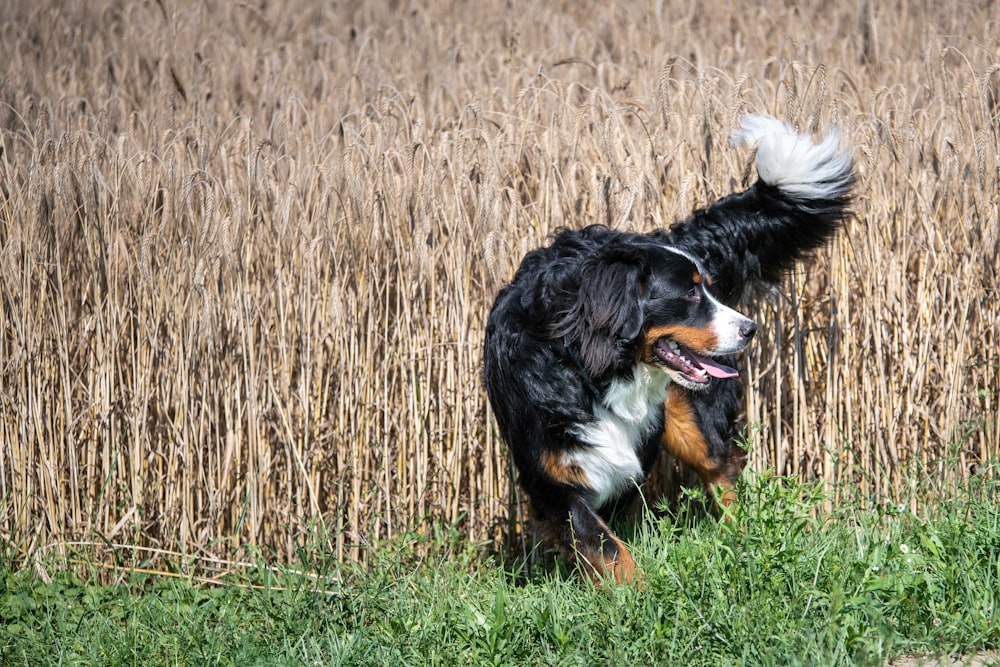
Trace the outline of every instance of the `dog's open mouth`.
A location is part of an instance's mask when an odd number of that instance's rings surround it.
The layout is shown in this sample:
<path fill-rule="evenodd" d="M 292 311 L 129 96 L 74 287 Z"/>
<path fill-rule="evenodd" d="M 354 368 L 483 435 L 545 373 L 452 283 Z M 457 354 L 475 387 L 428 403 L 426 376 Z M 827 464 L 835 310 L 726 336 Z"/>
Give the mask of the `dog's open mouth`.
<path fill-rule="evenodd" d="M 738 376 L 737 370 L 699 355 L 689 348 L 670 338 L 665 337 L 657 340 L 653 347 L 656 357 L 672 376 L 682 384 L 695 388 L 706 385 L 714 378 L 730 378 Z"/>

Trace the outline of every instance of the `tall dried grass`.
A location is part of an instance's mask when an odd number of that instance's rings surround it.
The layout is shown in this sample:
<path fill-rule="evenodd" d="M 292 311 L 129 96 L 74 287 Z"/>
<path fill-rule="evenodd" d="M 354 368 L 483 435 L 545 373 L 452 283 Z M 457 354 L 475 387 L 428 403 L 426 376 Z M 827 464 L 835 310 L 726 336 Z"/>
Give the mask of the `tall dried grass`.
<path fill-rule="evenodd" d="M 493 293 L 509 278 L 521 255 L 558 226 L 598 222 L 639 231 L 663 226 L 745 183 L 749 156 L 727 146 L 727 134 L 743 111 L 773 112 L 809 132 L 838 127 L 857 152 L 861 177 L 856 221 L 758 313 L 763 333 L 749 360 L 753 467 L 856 485 L 874 497 L 914 502 L 923 491 L 940 491 L 997 461 L 998 437 L 998 121 L 1000 26 L 988 6 L 774 4 L 739 13 L 675 3 L 339 3 L 111 2 L 16 2 L 0 23 L 6 49 L 0 88 L 0 323 L 0 537 L 19 555 L 91 540 L 223 559 L 256 547 L 283 559 L 321 533 L 340 558 L 359 557 L 359 546 L 441 518 L 478 540 L 498 538 L 518 507 L 505 452 L 493 432 L 479 376 L 481 331 Z"/>

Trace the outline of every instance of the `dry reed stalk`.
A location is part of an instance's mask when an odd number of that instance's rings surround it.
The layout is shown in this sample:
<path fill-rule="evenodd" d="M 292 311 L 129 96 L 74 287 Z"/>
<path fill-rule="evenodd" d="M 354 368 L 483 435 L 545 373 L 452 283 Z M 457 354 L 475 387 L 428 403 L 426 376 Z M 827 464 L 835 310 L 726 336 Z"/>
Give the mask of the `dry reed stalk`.
<path fill-rule="evenodd" d="M 523 255 L 559 226 L 600 222 L 637 231 L 661 227 L 745 183 L 750 156 L 728 146 L 727 134 L 744 111 L 771 112 L 812 133 L 838 126 L 857 152 L 860 176 L 857 215 L 837 241 L 756 309 L 762 335 L 748 358 L 752 466 L 858 488 L 873 498 L 916 503 L 919 492 L 946 494 L 970 474 L 996 475 L 1000 384 L 998 280 L 998 46 L 986 7 L 831 7 L 820 2 L 760 8 L 747 22 L 663 2 L 640 9 L 562 3 L 529 12 L 442 0 L 403 14 L 372 5 L 347 8 L 298 0 L 280 11 L 210 3 L 96 8 L 86 3 L 15 3 L 1 25 L 11 41 L 0 102 L 0 536 L 23 554 L 92 538 L 231 560 L 263 551 L 284 559 L 321 536 L 339 559 L 364 558 L 366 545 L 446 523 L 478 541 L 516 539 L 523 513 L 502 443 L 496 438 L 479 378 L 480 339 L 489 302 Z"/>

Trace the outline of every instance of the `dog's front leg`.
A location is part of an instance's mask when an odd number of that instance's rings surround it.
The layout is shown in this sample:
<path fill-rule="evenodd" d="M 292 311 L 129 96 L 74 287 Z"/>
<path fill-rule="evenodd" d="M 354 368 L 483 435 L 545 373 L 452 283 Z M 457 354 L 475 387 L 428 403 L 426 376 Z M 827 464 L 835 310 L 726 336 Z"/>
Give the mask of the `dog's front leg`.
<path fill-rule="evenodd" d="M 641 584 L 642 576 L 629 550 L 608 526 L 606 522 L 582 499 L 575 499 L 568 504 L 567 511 L 560 520 L 553 517 L 542 520 L 550 537 L 569 560 L 581 564 L 597 585 L 601 586 L 606 577 L 610 574 L 618 584 Z"/>

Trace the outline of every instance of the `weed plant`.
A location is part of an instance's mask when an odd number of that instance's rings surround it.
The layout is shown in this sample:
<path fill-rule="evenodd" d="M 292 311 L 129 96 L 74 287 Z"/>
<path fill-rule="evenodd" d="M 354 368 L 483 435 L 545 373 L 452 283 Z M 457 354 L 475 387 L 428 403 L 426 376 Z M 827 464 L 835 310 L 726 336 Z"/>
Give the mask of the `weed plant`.
<path fill-rule="evenodd" d="M 493 560 L 445 526 L 417 550 L 410 539 L 371 550 L 367 568 L 339 563 L 312 547 L 302 551 L 312 569 L 305 571 L 256 566 L 214 585 L 140 573 L 127 574 L 118 587 L 88 584 L 86 569 L 62 569 L 47 582 L 32 570 L 4 571 L 0 660 L 9 665 L 87 664 L 492 665 L 530 664 L 761 665 L 883 665 L 896 656 L 980 652 L 986 661 L 1000 645 L 1000 507 L 993 500 L 997 487 L 974 480 L 950 503 L 915 508 L 886 501 L 869 506 L 857 498 L 831 512 L 822 509 L 829 497 L 818 487 L 767 474 L 750 476 L 741 487 L 741 504 L 727 522 L 695 510 L 640 521 L 633 535 L 636 556 L 645 573 L 644 589 L 610 585 L 600 589 L 567 568 L 524 570 L 520 564 Z"/>

